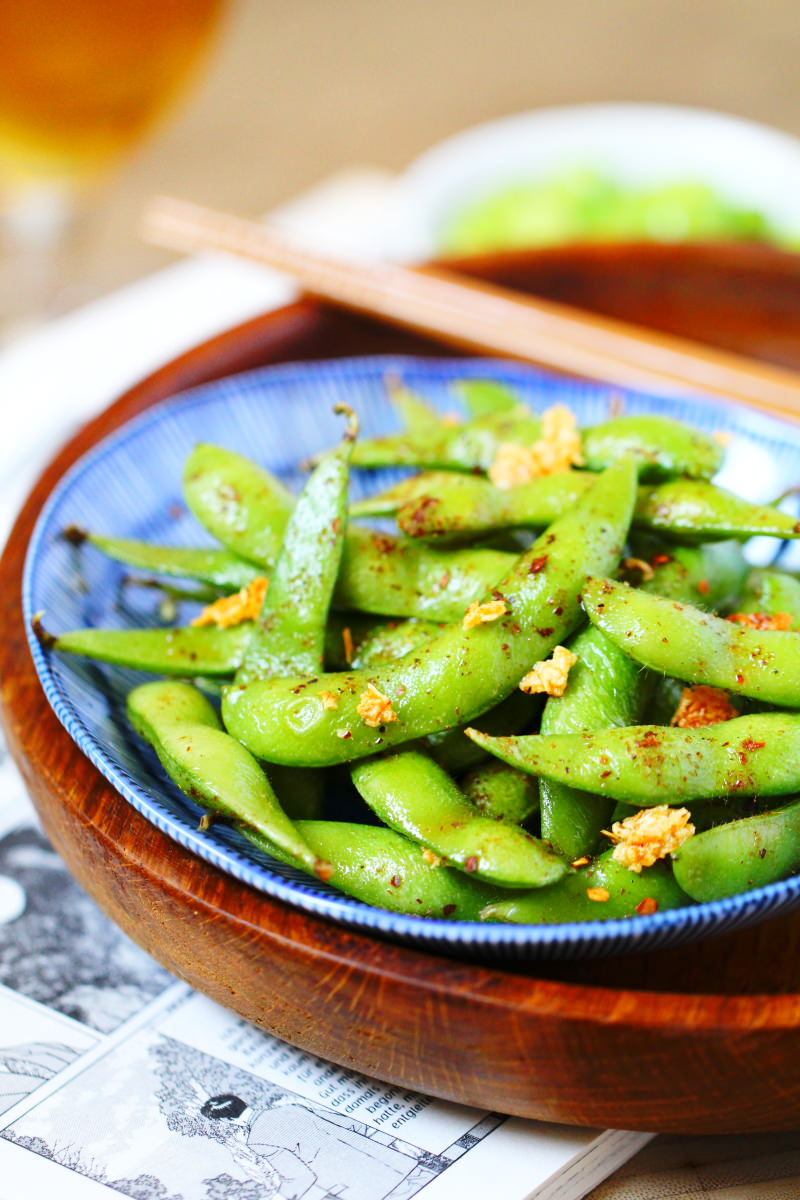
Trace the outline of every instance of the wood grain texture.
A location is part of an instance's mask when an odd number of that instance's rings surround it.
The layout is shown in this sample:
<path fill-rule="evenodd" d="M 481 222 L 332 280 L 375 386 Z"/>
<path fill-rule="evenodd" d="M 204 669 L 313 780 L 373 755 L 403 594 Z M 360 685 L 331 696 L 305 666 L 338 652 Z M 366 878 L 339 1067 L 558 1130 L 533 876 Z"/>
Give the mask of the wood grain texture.
<path fill-rule="evenodd" d="M 0 668 L 2 713 L 11 747 L 52 841 L 80 882 L 124 930 L 179 977 L 274 1034 L 340 1064 L 413 1089 L 484 1108 L 568 1123 L 700 1133 L 797 1128 L 800 1123 L 800 915 L 685 948 L 618 959 L 502 970 L 438 957 L 348 931 L 263 896 L 201 862 L 160 834 L 122 800 L 74 745 L 50 711 L 34 672 L 22 629 L 19 594 L 25 548 L 40 507 L 60 476 L 78 456 L 129 417 L 181 388 L 265 363 L 386 351 L 442 353 L 438 347 L 305 301 L 250 323 L 194 350 L 135 388 L 79 433 L 50 464 L 34 488 L 17 522 L 0 565 Z M 509 256 L 471 267 L 500 281 L 619 310 L 633 318 L 723 340 L 730 336 L 748 353 L 774 353 L 790 366 L 800 366 L 800 271 L 794 261 L 764 252 L 672 251 L 650 248 Z"/>

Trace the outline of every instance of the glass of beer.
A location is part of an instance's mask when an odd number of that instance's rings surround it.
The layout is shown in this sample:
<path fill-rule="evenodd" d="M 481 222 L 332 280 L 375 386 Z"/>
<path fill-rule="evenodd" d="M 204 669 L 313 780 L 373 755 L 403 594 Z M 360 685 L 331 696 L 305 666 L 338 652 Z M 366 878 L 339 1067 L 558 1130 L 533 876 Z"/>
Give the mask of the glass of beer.
<path fill-rule="evenodd" d="M 144 138 L 191 80 L 208 47 L 225 0 L 0 0 L 0 45 L 4 48 L 0 85 L 0 229 L 2 233 L 4 292 L 0 297 L 0 320 L 12 310 L 44 308 L 53 264 L 69 240 L 75 217 L 89 205 L 98 185 L 134 145 Z"/>

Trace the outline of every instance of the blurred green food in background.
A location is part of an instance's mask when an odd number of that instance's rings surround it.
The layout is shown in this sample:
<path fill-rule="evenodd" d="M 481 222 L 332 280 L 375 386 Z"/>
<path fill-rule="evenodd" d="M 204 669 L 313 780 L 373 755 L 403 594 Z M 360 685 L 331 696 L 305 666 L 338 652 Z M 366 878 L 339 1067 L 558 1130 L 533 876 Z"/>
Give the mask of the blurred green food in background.
<path fill-rule="evenodd" d="M 626 187 L 601 172 L 586 168 L 570 168 L 554 173 L 539 181 L 504 186 L 469 203 L 450 220 L 441 236 L 441 249 L 450 253 L 472 253 L 517 246 L 546 246 L 579 241 L 652 240 L 666 242 L 690 240 L 763 240 L 787 248 L 800 249 L 800 239 L 774 227 L 763 214 L 731 203 L 704 182 L 676 181 L 647 188 Z"/>

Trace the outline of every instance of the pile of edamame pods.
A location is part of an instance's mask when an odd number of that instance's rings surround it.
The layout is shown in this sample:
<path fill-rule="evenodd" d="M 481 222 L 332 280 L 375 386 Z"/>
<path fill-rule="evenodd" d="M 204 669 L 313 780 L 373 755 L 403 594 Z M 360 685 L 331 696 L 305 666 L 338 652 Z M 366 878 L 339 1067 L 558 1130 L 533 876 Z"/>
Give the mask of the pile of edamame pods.
<path fill-rule="evenodd" d="M 221 446 L 198 444 L 186 462 L 182 489 L 188 508 L 219 545 L 212 549 L 160 546 L 71 527 L 64 536 L 140 571 L 171 597 L 206 605 L 192 624 L 142 629 L 81 629 L 55 635 L 35 620 L 43 646 L 159 675 L 130 692 L 126 708 L 134 729 L 155 751 L 167 775 L 204 812 L 202 823 L 229 821 L 260 850 L 368 904 L 421 917 L 539 923 L 630 918 L 741 893 L 800 871 L 800 579 L 776 569 L 750 569 L 741 548 L 754 535 L 797 539 L 800 524 L 777 507 L 752 504 L 710 482 L 725 457 L 721 441 L 664 416 L 620 416 L 577 432 L 572 464 L 505 483 L 494 469 L 499 461 L 540 461 L 544 420 L 499 383 L 473 378 L 457 386 L 468 416 L 457 423 L 397 384 L 389 394 L 405 428 L 386 437 L 359 440 L 356 414 L 340 405 L 346 428 L 340 445 L 319 455 L 297 499 L 266 469 Z M 417 469 L 390 489 L 349 506 L 350 470 L 388 466 Z M 346 795 L 363 820 L 344 820 L 332 797 Z M 401 532 L 392 535 L 363 522 L 393 517 Z M 660 823 L 683 830 L 674 842 L 653 835 Z M 695 720 L 675 723 L 680 704 L 694 706 Z M 638 859 L 630 854 L 636 830 L 646 830 Z"/>

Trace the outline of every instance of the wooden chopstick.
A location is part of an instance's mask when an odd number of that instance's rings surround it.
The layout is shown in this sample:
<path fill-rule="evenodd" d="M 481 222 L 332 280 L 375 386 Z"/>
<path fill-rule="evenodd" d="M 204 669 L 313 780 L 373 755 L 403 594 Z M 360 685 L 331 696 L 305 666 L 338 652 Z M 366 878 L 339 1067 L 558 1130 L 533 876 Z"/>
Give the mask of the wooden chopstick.
<path fill-rule="evenodd" d="M 724 351 L 478 281 L 438 268 L 354 263 L 312 253 L 271 227 L 171 197 L 157 197 L 145 208 L 141 232 L 148 242 L 181 252 L 222 251 L 250 259 L 293 276 L 304 290 L 338 306 L 425 334 L 459 348 L 504 355 L 615 384 L 669 392 L 703 393 L 741 402 L 771 414 L 800 421 L 800 374 Z"/>

